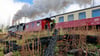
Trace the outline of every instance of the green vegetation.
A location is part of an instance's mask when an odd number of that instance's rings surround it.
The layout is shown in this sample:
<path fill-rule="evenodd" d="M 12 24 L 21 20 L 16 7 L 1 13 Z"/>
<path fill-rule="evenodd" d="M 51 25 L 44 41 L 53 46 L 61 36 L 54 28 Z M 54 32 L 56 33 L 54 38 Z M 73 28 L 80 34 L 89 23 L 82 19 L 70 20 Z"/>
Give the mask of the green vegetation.
<path fill-rule="evenodd" d="M 0 32 L 2 32 L 2 29 L 0 29 Z"/>
<path fill-rule="evenodd" d="M 98 49 L 97 48 L 94 44 L 87 44 L 88 48 L 89 51 L 94 50 Z"/>
<path fill-rule="evenodd" d="M 3 51 L 3 47 L 0 47 L 0 56 L 4 56 Z"/>
<path fill-rule="evenodd" d="M 69 54 L 66 55 L 70 56 L 74 56 L 75 55 Z"/>
<path fill-rule="evenodd" d="M 1 50 L 0 52 L 0 56 L 4 56 L 3 52 Z"/>
<path fill-rule="evenodd" d="M 20 51 L 13 51 L 13 56 L 21 56 L 19 52 Z"/>
<path fill-rule="evenodd" d="M 96 45 L 96 47 L 100 49 L 100 45 Z"/>

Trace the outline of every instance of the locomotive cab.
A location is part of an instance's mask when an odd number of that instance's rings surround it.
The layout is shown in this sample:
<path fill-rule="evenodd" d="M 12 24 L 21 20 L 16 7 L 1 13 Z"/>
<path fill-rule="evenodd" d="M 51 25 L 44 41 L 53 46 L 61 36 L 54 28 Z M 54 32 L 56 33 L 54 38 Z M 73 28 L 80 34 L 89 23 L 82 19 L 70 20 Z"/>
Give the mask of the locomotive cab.
<path fill-rule="evenodd" d="M 45 30 L 49 29 L 53 29 L 55 27 L 55 23 L 54 20 L 49 19 L 51 18 L 47 18 L 43 20 L 45 21 L 44 22 L 43 25 L 44 23 L 44 28 Z"/>
<path fill-rule="evenodd" d="M 24 31 L 25 29 L 25 25 L 26 24 L 22 23 L 20 24 L 19 24 L 17 28 L 18 28 L 18 31 Z"/>

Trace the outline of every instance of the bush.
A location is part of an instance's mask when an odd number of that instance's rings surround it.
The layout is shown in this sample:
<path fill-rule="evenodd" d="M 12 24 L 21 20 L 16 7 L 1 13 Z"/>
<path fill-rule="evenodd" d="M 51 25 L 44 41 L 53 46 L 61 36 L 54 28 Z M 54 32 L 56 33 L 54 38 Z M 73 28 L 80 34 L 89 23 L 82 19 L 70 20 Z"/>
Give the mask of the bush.
<path fill-rule="evenodd" d="M 14 51 L 13 53 L 14 55 L 12 56 L 21 56 L 19 52 L 20 51 Z"/>
<path fill-rule="evenodd" d="M 0 29 L 0 32 L 2 32 L 2 29 Z"/>
<path fill-rule="evenodd" d="M 100 45 L 96 45 L 96 47 L 100 49 Z"/>

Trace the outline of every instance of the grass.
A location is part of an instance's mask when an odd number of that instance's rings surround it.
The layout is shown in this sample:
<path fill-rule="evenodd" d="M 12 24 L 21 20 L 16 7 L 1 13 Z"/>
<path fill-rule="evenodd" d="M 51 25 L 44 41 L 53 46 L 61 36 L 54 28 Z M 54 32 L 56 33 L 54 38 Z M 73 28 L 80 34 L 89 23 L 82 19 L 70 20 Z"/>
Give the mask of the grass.
<path fill-rule="evenodd" d="M 13 51 L 13 56 L 21 56 L 19 52 L 20 51 Z"/>
<path fill-rule="evenodd" d="M 100 49 L 100 45 L 96 45 L 96 47 Z"/>
<path fill-rule="evenodd" d="M 3 49 L 3 47 L 0 47 L 0 56 L 4 56 Z"/>
<path fill-rule="evenodd" d="M 4 56 L 3 52 L 1 50 L 0 52 L 0 56 Z"/>

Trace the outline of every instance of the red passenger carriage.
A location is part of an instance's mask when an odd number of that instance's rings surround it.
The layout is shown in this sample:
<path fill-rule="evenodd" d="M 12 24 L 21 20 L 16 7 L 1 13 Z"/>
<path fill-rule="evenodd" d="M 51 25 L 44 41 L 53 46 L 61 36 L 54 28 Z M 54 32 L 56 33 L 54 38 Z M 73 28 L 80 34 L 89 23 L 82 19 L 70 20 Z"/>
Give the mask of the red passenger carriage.
<path fill-rule="evenodd" d="M 85 19 L 77 20 L 66 22 L 57 23 L 55 27 L 56 29 L 63 28 L 68 28 L 75 27 L 88 26 L 96 25 L 100 25 L 100 17 L 95 17 L 93 18 L 89 18 Z"/>
<path fill-rule="evenodd" d="M 53 21 L 49 18 L 47 18 L 45 19 L 39 20 L 31 22 L 25 24 L 26 28 L 25 26 L 25 31 L 29 31 L 27 32 L 34 31 L 39 31 L 43 30 L 47 28 L 50 29 L 50 23 Z"/>

